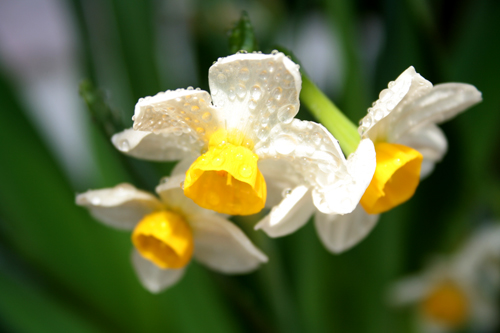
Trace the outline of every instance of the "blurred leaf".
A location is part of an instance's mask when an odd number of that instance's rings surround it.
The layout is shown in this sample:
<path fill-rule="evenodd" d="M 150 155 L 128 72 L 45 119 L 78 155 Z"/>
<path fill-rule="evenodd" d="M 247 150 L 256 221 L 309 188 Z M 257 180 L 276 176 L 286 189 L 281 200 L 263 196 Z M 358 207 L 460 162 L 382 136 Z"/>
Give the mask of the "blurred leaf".
<path fill-rule="evenodd" d="M 107 138 L 111 138 L 116 133 L 122 131 L 125 127 L 121 120 L 121 118 L 118 113 L 109 106 L 105 100 L 103 92 L 95 87 L 89 80 L 85 80 L 80 83 L 79 92 L 86 104 L 94 122 Z"/>
<path fill-rule="evenodd" d="M 8 118 L 0 123 L 0 184 L 0 212 L 3 241 L 14 251 L 50 282 L 47 292 L 67 300 L 78 307 L 83 316 L 105 323 L 116 331 L 127 332 L 171 330 L 177 332 L 192 332 L 209 331 L 232 332 L 238 331 L 232 310 L 214 290 L 214 284 L 203 269 L 191 268 L 181 283 L 161 295 L 152 295 L 143 289 L 136 277 L 131 266 L 129 256 L 132 247 L 129 234 L 109 228 L 93 220 L 85 209 L 76 206 L 73 191 L 49 152 L 24 116 L 11 88 L 0 74 L 0 108 L 9 114 Z"/>
<path fill-rule="evenodd" d="M 250 19 L 246 11 L 243 11 L 240 20 L 236 22 L 235 26 L 231 30 L 229 33 L 229 48 L 231 53 L 235 53 L 241 50 L 249 52 L 257 51 L 258 49 L 257 42 L 252 25 L 251 24 Z"/>
<path fill-rule="evenodd" d="M 0 274 L 0 292 L 2 296 L 0 299 L 0 315 L 3 325 L 7 326 L 9 331 L 16 332 L 38 332 L 42 333 L 65 332 L 79 333 L 90 332 L 106 332 L 106 330 L 89 321 L 86 317 L 67 304 L 62 303 L 51 294 L 27 283 L 27 281 L 17 281 L 3 274 Z"/>

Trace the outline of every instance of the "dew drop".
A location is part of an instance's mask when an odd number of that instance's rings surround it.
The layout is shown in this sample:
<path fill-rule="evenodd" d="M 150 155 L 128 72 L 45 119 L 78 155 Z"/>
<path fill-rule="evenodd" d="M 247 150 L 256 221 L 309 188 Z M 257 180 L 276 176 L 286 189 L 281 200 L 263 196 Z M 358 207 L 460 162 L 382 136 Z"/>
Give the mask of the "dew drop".
<path fill-rule="evenodd" d="M 167 177 L 162 177 L 160 181 L 160 184 L 165 184 L 169 181 L 170 177 L 166 176 Z"/>
<path fill-rule="evenodd" d="M 243 155 L 240 153 L 238 153 L 235 157 L 235 159 L 241 161 L 243 159 Z"/>
<path fill-rule="evenodd" d="M 246 93 L 246 88 L 243 84 L 239 84 L 236 88 L 236 93 L 239 99 L 243 99 L 245 97 Z"/>
<path fill-rule="evenodd" d="M 203 134 L 205 133 L 205 129 L 201 127 L 197 127 L 196 130 L 197 133 L 199 134 Z"/>
<path fill-rule="evenodd" d="M 295 106 L 291 105 L 288 105 L 284 106 L 278 110 L 278 112 L 277 116 L 279 121 L 286 124 L 291 122 L 296 114 L 296 110 Z"/>
<path fill-rule="evenodd" d="M 240 80 L 246 81 L 249 80 L 250 74 L 249 69 L 245 67 L 240 70 L 239 75 Z"/>
<path fill-rule="evenodd" d="M 230 88 L 228 92 L 228 98 L 232 101 L 234 101 L 236 97 L 236 94 L 234 88 Z"/>
<path fill-rule="evenodd" d="M 251 95 L 253 99 L 257 101 L 258 100 L 260 99 L 262 95 L 262 91 L 260 87 L 257 85 L 256 85 L 251 88 Z"/>
<path fill-rule="evenodd" d="M 196 112 L 200 110 L 199 106 L 194 105 L 191 107 L 191 111 Z"/>
<path fill-rule="evenodd" d="M 269 75 L 267 71 L 265 70 L 264 70 L 259 74 L 259 78 L 264 81 L 268 79 Z"/>
<path fill-rule="evenodd" d="M 184 186 L 185 182 L 183 181 L 181 181 L 180 183 L 180 187 L 183 191 L 184 190 Z"/>
<path fill-rule="evenodd" d="M 283 91 L 281 87 L 278 87 L 274 89 L 272 93 L 272 97 L 277 100 L 279 101 L 281 99 L 282 95 L 282 91 Z"/>
<path fill-rule="evenodd" d="M 181 136 L 183 133 L 183 131 L 181 127 L 177 127 L 172 130 L 172 131 L 175 136 Z"/>
<path fill-rule="evenodd" d="M 274 141 L 274 145 L 277 152 L 284 155 L 287 155 L 291 153 L 295 150 L 297 143 L 294 137 L 291 136 L 286 134 L 284 134 L 280 136 Z"/>
<path fill-rule="evenodd" d="M 242 177 L 246 178 L 250 177 L 253 173 L 253 170 L 251 166 L 247 165 L 243 165 L 239 168 L 239 172 Z"/>
<path fill-rule="evenodd" d="M 270 133 L 270 128 L 269 126 L 265 126 L 265 127 L 260 128 L 257 133 L 257 135 L 258 139 L 263 141 L 267 139 L 269 137 Z"/>
<path fill-rule="evenodd" d="M 119 149 L 122 151 L 127 152 L 130 150 L 130 145 L 127 139 L 125 139 L 121 141 L 119 145 Z"/>
<path fill-rule="evenodd" d="M 252 98 L 249 102 L 248 106 L 251 111 L 254 111 L 256 109 L 257 105 L 256 101 L 253 99 Z"/>
<path fill-rule="evenodd" d="M 224 162 L 225 161 L 224 157 L 220 156 L 216 157 L 212 162 L 212 165 L 216 167 L 221 166 Z"/>
<path fill-rule="evenodd" d="M 291 194 L 292 193 L 292 189 L 291 188 L 287 188 L 283 190 L 282 193 L 282 197 L 285 198 Z"/>
<path fill-rule="evenodd" d="M 226 82 L 227 80 L 226 76 L 224 74 L 220 73 L 221 74 L 218 74 L 217 78 L 218 82 L 222 84 Z"/>
<path fill-rule="evenodd" d="M 207 111 L 208 112 L 203 113 L 202 118 L 205 122 L 207 122 L 211 121 L 212 117 L 212 114 L 211 113 Z"/>

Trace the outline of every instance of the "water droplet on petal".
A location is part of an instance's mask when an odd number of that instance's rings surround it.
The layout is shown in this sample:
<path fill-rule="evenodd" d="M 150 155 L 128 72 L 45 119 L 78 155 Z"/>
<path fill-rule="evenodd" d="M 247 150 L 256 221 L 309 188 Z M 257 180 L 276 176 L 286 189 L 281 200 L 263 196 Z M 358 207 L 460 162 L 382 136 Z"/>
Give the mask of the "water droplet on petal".
<path fill-rule="evenodd" d="M 191 111 L 196 112 L 200 110 L 199 106 L 194 105 L 194 106 L 191 107 Z"/>
<path fill-rule="evenodd" d="M 224 74 L 220 73 L 221 74 L 218 74 L 217 78 L 218 82 L 222 84 L 226 82 L 227 80 L 226 76 Z"/>
<path fill-rule="evenodd" d="M 249 102 L 248 106 L 251 111 L 254 111 L 256 109 L 257 105 L 256 101 L 252 99 Z"/>
<path fill-rule="evenodd" d="M 121 151 L 128 152 L 130 149 L 130 145 L 127 139 L 122 140 L 119 144 L 119 148 Z"/>
<path fill-rule="evenodd" d="M 205 129 L 201 127 L 197 127 L 199 128 L 196 128 L 196 132 L 199 134 L 203 134 L 205 133 Z"/>
<path fill-rule="evenodd" d="M 181 182 L 180 183 L 180 187 L 183 191 L 184 189 L 184 183 L 186 182 L 183 181 Z"/>
<path fill-rule="evenodd" d="M 284 106 L 278 110 L 278 115 L 277 113 L 278 119 L 279 121 L 286 124 L 286 123 L 290 123 L 293 119 L 296 113 L 296 109 L 294 105 L 288 105 Z"/>
<path fill-rule="evenodd" d="M 162 177 L 160 181 L 160 184 L 166 184 L 170 178 L 171 177 L 165 176 L 167 177 Z"/>
<path fill-rule="evenodd" d="M 232 101 L 234 101 L 236 97 L 236 94 L 234 88 L 230 88 L 228 92 L 228 98 Z"/>
<path fill-rule="evenodd" d="M 280 87 L 278 87 L 274 89 L 272 93 L 272 97 L 277 100 L 280 100 L 282 96 L 282 88 Z"/>
<path fill-rule="evenodd" d="M 211 113 L 207 111 L 208 112 L 203 113 L 202 118 L 204 121 L 208 122 L 212 119 L 212 115 Z"/>
<path fill-rule="evenodd" d="M 236 88 L 236 93 L 239 99 L 243 99 L 245 97 L 246 93 L 246 88 L 243 84 L 239 84 Z"/>
<path fill-rule="evenodd" d="M 285 198 L 292 193 L 292 189 L 291 188 L 287 188 L 283 190 L 282 193 L 282 197 Z"/>
<path fill-rule="evenodd" d="M 249 69 L 245 67 L 241 69 L 239 75 L 239 79 L 245 81 L 249 80 L 250 75 L 249 70 Z"/>
<path fill-rule="evenodd" d="M 216 157 L 212 162 L 212 165 L 216 167 L 221 166 L 224 162 L 225 161 L 224 157 L 220 156 Z"/>
<path fill-rule="evenodd" d="M 245 178 L 246 178 L 250 177 L 253 173 L 253 170 L 251 166 L 247 165 L 242 165 L 239 170 L 240 175 Z"/>
<path fill-rule="evenodd" d="M 281 154 L 286 155 L 291 153 L 295 150 L 297 143 L 294 137 L 291 136 L 286 134 L 284 134 L 280 136 L 274 141 L 274 145 L 277 152 Z"/>
<path fill-rule="evenodd" d="M 257 85 L 256 85 L 252 87 L 251 91 L 251 95 L 253 99 L 257 101 L 258 100 L 260 99 L 262 95 L 262 91 L 260 87 Z"/>

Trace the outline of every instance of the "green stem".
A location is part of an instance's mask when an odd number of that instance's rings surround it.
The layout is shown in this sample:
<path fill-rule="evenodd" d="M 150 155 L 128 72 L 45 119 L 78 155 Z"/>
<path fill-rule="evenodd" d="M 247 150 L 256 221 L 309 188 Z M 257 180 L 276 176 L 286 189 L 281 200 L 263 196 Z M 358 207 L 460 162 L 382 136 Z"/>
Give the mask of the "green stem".
<path fill-rule="evenodd" d="M 360 141 L 360 136 L 357 131 L 357 126 L 350 121 L 325 94 L 302 72 L 302 88 L 300 96 L 301 102 L 304 105 L 309 109 L 315 118 L 319 120 L 333 135 L 338 140 L 341 147 L 346 156 L 348 156 L 355 151 Z"/>

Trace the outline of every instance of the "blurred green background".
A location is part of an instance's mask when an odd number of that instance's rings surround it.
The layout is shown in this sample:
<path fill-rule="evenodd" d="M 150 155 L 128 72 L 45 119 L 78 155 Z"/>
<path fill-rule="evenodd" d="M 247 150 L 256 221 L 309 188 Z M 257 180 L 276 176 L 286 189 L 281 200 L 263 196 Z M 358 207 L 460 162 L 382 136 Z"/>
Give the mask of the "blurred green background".
<path fill-rule="evenodd" d="M 413 332 L 413 311 L 390 308 L 386 303 L 387 287 L 401 276 L 419 271 L 434 254 L 454 251 L 474 228 L 500 216 L 500 161 L 499 154 L 500 97 L 498 80 L 500 76 L 500 1 L 490 0 L 441 0 L 329 1 L 283 0 L 251 1 L 197 0 L 150 1 L 142 0 L 20 0 L 0 2 L 0 265 L 0 331 L 13 332 Z M 173 165 L 132 160 L 120 155 L 93 122 L 78 92 L 78 82 L 86 77 L 103 89 L 106 98 L 128 128 L 136 99 L 165 90 L 194 85 L 208 90 L 207 70 L 214 60 L 230 54 L 227 33 L 242 13 L 246 9 L 253 24 L 260 49 L 269 53 L 277 44 L 287 47 L 301 60 L 303 69 L 356 124 L 383 88 L 411 64 L 431 83 L 455 81 L 474 84 L 483 94 L 484 102 L 442 126 L 450 144 L 448 153 L 430 177 L 424 181 L 411 201 L 383 215 L 373 232 L 355 248 L 339 256 L 328 253 L 319 242 L 312 223 L 288 237 L 270 240 L 261 232 L 252 232 L 252 218 L 240 218 L 236 221 L 269 256 L 270 262 L 252 275 L 233 277 L 223 276 L 192 263 L 181 282 L 159 295 L 151 295 L 140 286 L 128 259 L 132 247 L 128 234 L 110 229 L 93 220 L 83 208 L 74 205 L 75 194 L 89 189 L 113 186 L 128 181 L 150 191 Z M 313 119 L 304 107 L 297 117 Z"/>

